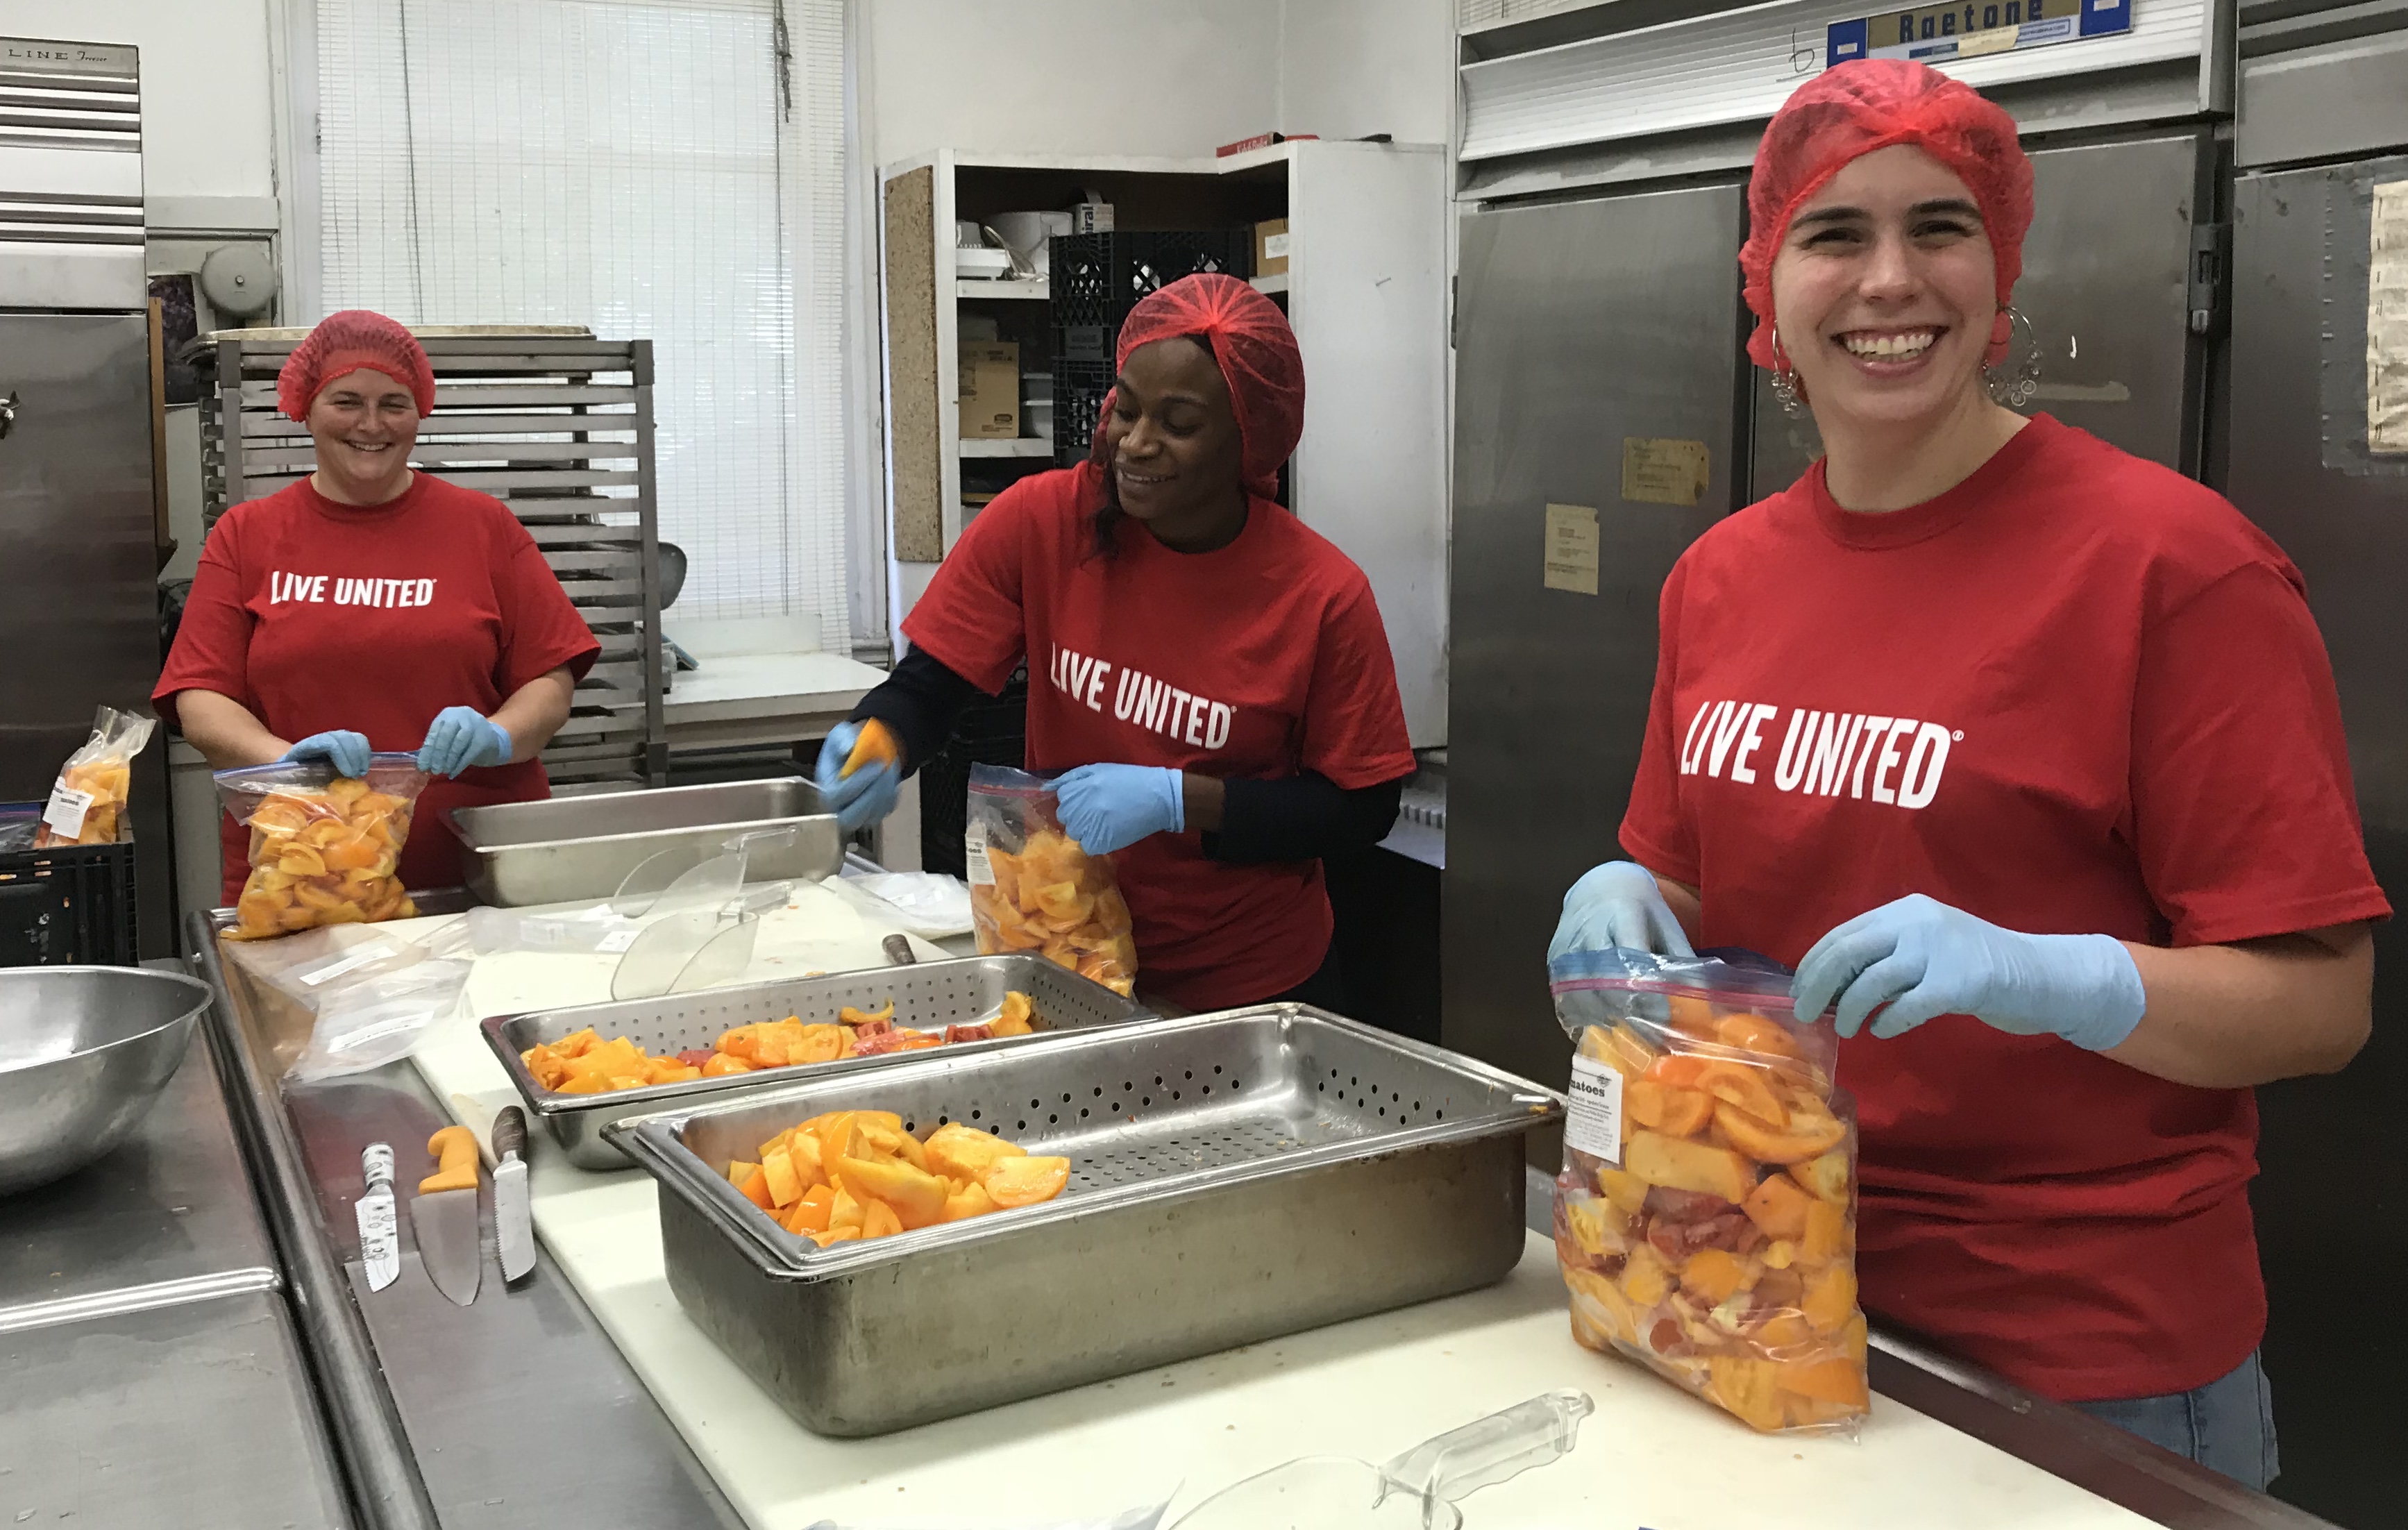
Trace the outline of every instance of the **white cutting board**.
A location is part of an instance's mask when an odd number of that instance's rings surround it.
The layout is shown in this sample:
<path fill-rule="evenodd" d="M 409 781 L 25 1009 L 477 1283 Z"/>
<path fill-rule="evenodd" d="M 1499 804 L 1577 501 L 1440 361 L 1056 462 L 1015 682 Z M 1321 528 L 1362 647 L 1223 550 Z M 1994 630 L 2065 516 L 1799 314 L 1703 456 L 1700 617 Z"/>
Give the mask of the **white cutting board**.
<path fill-rule="evenodd" d="M 1111 1514 L 1176 1495 L 1167 1524 L 1215 1489 L 1302 1454 L 1339 1454 L 1377 1461 L 1482 1415 L 1559 1386 L 1585 1390 L 1598 1404 L 1571 1457 L 1467 1499 L 1468 1530 L 1532 1530 L 1563 1525 L 1680 1530 L 2145 1530 L 2148 1522 L 1885 1398 L 1858 1440 L 1764 1438 L 1629 1363 L 1583 1351 L 1572 1341 L 1551 1244 L 1534 1234 L 1514 1274 L 1493 1288 L 869 1440 L 823 1439 L 793 1421 L 686 1319 L 665 1281 L 652 1183 L 640 1173 L 592 1174 L 575 1168 L 543 1137 L 535 1146 L 532 1201 L 538 1236 L 728 1497 L 756 1530 L 798 1530 L 826 1519 L 856 1530 L 982 1530 Z M 818 888 L 772 917 L 752 981 L 803 968 L 882 965 L 879 941 L 889 925 L 857 890 Z M 609 958 L 522 956 L 480 960 L 469 991 L 480 1014 L 607 998 Z M 431 1087 L 481 1139 L 514 1091 L 471 1023 L 455 1023 L 423 1045 L 415 1060 Z"/>

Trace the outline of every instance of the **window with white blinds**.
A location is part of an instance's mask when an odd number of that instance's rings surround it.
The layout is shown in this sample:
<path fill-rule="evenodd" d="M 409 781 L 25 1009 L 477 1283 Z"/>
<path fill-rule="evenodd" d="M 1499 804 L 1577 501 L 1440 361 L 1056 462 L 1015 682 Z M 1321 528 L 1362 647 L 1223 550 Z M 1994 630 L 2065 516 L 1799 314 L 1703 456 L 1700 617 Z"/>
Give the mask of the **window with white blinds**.
<path fill-rule="evenodd" d="M 370 307 L 410 324 L 583 324 L 602 337 L 653 341 L 661 536 L 687 551 L 691 568 L 673 617 L 816 617 L 823 648 L 848 650 L 841 359 L 844 188 L 843 0 L 316 0 L 322 307 Z"/>

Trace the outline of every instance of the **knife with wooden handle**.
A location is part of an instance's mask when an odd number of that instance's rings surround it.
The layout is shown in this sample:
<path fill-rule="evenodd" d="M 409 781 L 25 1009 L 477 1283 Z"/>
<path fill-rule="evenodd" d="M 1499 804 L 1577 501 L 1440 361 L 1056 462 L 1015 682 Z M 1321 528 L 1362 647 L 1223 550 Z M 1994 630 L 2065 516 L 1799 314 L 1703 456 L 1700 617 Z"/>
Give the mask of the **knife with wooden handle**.
<path fill-rule="evenodd" d="M 492 1137 L 495 1163 L 493 1174 L 495 1231 L 499 1261 L 506 1284 L 515 1282 L 532 1272 L 536 1262 L 529 1195 L 525 1121 L 520 1107 L 506 1107 L 496 1117 Z"/>
<path fill-rule="evenodd" d="M 411 1219 L 423 1262 L 437 1287 L 450 1301 L 464 1307 L 474 1303 L 480 1282 L 480 1223 L 478 1199 L 479 1158 L 476 1136 L 466 1128 L 455 1125 L 440 1129 L 429 1140 L 426 1151 L 438 1159 L 437 1171 L 423 1180 L 410 1204 Z"/>

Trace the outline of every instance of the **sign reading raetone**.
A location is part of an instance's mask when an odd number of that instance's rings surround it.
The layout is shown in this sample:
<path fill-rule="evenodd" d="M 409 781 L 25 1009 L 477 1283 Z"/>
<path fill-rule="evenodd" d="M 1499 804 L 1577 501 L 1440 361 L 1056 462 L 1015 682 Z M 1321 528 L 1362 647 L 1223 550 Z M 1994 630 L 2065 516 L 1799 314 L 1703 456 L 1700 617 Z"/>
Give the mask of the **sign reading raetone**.
<path fill-rule="evenodd" d="M 1958 4 L 1927 6 L 1832 23 L 1827 28 L 1827 68 L 1861 57 L 1907 59 L 1928 64 L 2121 34 L 2131 30 L 2133 0 L 1959 0 Z"/>

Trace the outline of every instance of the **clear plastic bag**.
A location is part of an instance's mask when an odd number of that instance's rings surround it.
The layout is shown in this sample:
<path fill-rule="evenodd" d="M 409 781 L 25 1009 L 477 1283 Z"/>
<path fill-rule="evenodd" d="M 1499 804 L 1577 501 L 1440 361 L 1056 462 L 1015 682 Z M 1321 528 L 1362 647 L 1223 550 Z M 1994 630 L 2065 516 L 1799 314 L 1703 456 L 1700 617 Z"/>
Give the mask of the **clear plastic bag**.
<path fill-rule="evenodd" d="M 1088 855 L 1062 828 L 1051 779 L 1000 766 L 973 765 L 968 784 L 965 851 L 977 944 L 982 955 L 1032 951 L 1125 996 L 1131 994 L 1138 967 L 1132 922 L 1108 857 Z"/>
<path fill-rule="evenodd" d="M 38 802 L 0 804 L 0 852 L 33 849 L 43 827 L 42 817 L 47 804 Z"/>
<path fill-rule="evenodd" d="M 1571 952 L 1549 964 L 1556 1018 L 1577 1043 L 1563 1165 L 1554 1196 L 1554 1231 L 1576 1339 L 1591 1349 L 1620 1351 L 1764 1432 L 1855 1432 L 1868 1410 L 1866 1332 L 1855 1275 L 1856 1147 L 1854 1100 L 1832 1082 L 1838 1042 L 1828 1030 L 1797 1022 L 1780 969 L 1710 957 L 1678 959 L 1620 950 Z"/>
<path fill-rule="evenodd" d="M 36 848 L 115 843 L 124 826 L 124 810 L 130 791 L 131 762 L 149 743 L 156 725 L 155 721 L 103 706 L 97 709 L 91 736 L 64 764 L 47 803 L 35 841 Z"/>
<path fill-rule="evenodd" d="M 930 941 L 971 932 L 975 923 L 968 890 L 962 880 L 945 874 L 923 872 L 864 874 L 846 873 L 846 879 L 894 909 L 903 929 Z"/>
<path fill-rule="evenodd" d="M 325 762 L 285 762 L 218 772 L 213 777 L 220 799 L 237 822 L 251 827 L 250 875 L 236 903 L 236 922 L 225 936 L 241 940 L 266 938 L 326 925 L 411 918 L 417 913 L 397 875 L 397 860 L 407 840 L 415 801 L 428 779 L 408 753 L 377 753 L 363 779 L 341 778 Z"/>
<path fill-rule="evenodd" d="M 314 1017 L 309 1041 L 286 1076 L 294 1082 L 308 1082 L 365 1072 L 408 1056 L 429 1027 L 455 1013 L 474 966 L 472 942 L 465 921 L 452 921 L 418 940 L 358 927 L 334 926 L 297 934 L 246 959 L 252 969 Z"/>

